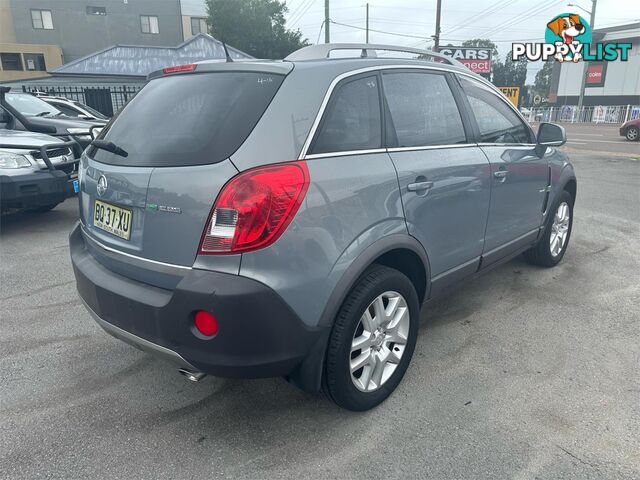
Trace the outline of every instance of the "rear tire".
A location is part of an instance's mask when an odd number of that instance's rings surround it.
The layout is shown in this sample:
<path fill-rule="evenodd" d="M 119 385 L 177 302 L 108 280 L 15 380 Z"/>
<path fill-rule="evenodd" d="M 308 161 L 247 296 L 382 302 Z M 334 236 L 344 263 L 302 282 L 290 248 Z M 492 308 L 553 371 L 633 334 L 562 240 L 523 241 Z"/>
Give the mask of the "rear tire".
<path fill-rule="evenodd" d="M 626 133 L 626 139 L 630 141 L 637 141 L 640 137 L 640 130 L 638 127 L 632 126 L 627 128 Z"/>
<path fill-rule="evenodd" d="M 410 280 L 398 270 L 375 264 L 365 272 L 348 295 L 337 316 L 329 339 L 324 369 L 323 388 L 328 397 L 345 409 L 356 411 L 368 410 L 380 404 L 393 392 L 403 378 L 414 351 L 419 323 L 419 303 L 416 291 Z"/>
<path fill-rule="evenodd" d="M 541 238 L 536 245 L 524 253 L 524 257 L 528 263 L 544 267 L 552 267 L 558 264 L 562 259 L 567 249 L 572 229 L 573 215 L 573 198 L 569 192 L 563 191 L 559 196 L 549 212 L 546 226 Z"/>

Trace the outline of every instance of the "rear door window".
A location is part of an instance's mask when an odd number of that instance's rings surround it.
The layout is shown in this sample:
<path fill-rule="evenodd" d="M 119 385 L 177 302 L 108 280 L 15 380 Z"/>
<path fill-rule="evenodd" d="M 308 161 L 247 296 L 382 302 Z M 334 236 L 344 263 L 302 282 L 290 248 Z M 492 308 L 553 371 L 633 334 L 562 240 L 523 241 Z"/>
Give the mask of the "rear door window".
<path fill-rule="evenodd" d="M 88 154 L 99 162 L 116 165 L 155 167 L 197 165 L 217 163 L 231 156 L 247 138 L 272 100 L 285 76 L 270 73 L 250 72 L 216 72 L 168 76 L 152 80 L 133 98 L 105 129 L 102 136 L 103 140 L 112 142 L 129 154 L 125 157 L 91 146 Z"/>
<path fill-rule="evenodd" d="M 391 128 L 387 128 L 388 146 L 411 147 L 420 146 L 457 144 L 467 142 L 462 120 L 453 95 L 444 75 L 435 73 L 409 72 L 383 73 L 383 88 L 391 118 L 389 124 Z M 397 138 L 393 138 L 393 130 Z"/>
<path fill-rule="evenodd" d="M 381 115 L 378 86 L 378 78 L 375 74 L 349 81 L 338 86 L 330 100 L 314 142 L 310 150 L 310 154 L 339 152 L 382 148 L 382 136 Z"/>
<path fill-rule="evenodd" d="M 482 83 L 468 78 L 460 75 L 460 81 L 468 100 L 480 132 L 480 143 L 512 144 L 528 144 L 535 143 L 530 129 L 504 100 L 490 88 Z"/>

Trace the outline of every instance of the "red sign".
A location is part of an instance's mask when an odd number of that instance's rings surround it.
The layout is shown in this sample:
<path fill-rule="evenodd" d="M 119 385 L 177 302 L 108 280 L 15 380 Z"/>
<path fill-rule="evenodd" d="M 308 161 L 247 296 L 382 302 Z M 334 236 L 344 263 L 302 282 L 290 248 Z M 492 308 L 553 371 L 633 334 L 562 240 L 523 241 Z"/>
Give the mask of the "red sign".
<path fill-rule="evenodd" d="M 491 49 L 480 47 L 466 47 L 449 46 L 445 47 L 440 47 L 438 51 L 443 54 L 451 57 L 457 60 L 470 70 L 476 73 L 491 73 L 492 62 L 491 59 Z"/>
<path fill-rule="evenodd" d="M 490 60 L 481 60 L 483 61 L 475 60 L 471 60 L 461 59 L 460 62 L 466 67 L 475 73 L 491 73 L 491 65 L 492 65 Z"/>
<path fill-rule="evenodd" d="M 590 86 L 600 86 L 604 85 L 605 68 L 604 64 L 592 64 L 588 66 L 587 71 L 586 84 Z"/>

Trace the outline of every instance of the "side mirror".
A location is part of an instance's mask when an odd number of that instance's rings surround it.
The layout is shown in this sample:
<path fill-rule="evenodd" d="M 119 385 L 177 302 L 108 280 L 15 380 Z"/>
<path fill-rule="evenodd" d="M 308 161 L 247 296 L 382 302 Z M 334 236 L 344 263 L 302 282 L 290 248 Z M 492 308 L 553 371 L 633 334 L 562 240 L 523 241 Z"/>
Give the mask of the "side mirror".
<path fill-rule="evenodd" d="M 546 151 L 548 147 L 558 147 L 564 145 L 567 141 L 565 129 L 559 125 L 551 123 L 542 122 L 539 126 L 537 137 L 537 144 L 535 148 L 536 152 L 539 157 L 542 157 Z"/>
<path fill-rule="evenodd" d="M 556 147 L 564 145 L 567 141 L 565 129 L 561 126 L 556 124 L 542 122 L 539 127 L 537 137 L 537 144 L 544 146 L 554 146 Z"/>
<path fill-rule="evenodd" d="M 105 127 L 101 126 L 92 126 L 90 129 L 90 134 L 93 140 L 97 139 L 102 131 L 102 129 Z"/>

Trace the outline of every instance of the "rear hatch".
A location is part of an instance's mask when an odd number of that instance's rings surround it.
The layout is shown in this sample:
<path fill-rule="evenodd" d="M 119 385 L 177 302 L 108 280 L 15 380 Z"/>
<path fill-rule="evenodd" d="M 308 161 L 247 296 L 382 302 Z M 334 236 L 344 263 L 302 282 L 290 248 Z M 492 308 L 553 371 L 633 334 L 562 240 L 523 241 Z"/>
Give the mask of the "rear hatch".
<path fill-rule="evenodd" d="M 151 80 L 141 91 L 103 130 L 99 139 L 118 147 L 117 151 L 91 146 L 85 152 L 81 168 L 81 217 L 86 235 L 109 249 L 158 262 L 181 266 L 193 265 L 206 221 L 217 195 L 226 182 L 238 172 L 229 158 L 246 139 L 272 100 L 284 78 L 283 74 L 253 70 L 243 64 L 239 71 L 204 65 L 206 71 L 172 74 Z M 101 262 L 123 273 L 123 266 L 97 255 Z M 137 276 L 130 265 L 125 273 Z"/>

